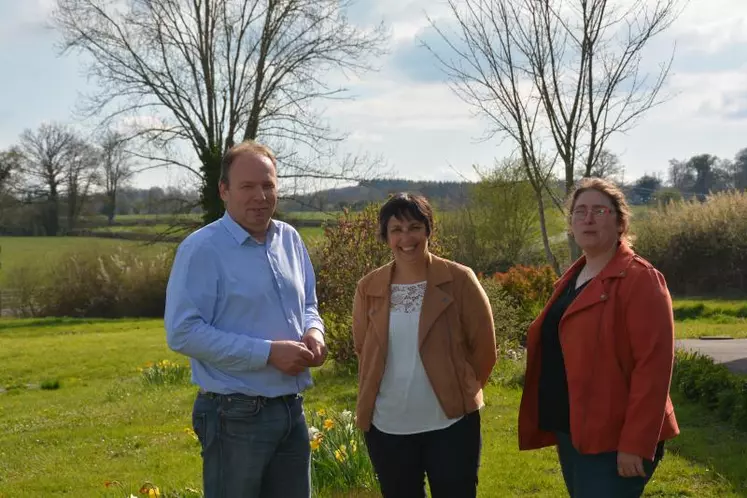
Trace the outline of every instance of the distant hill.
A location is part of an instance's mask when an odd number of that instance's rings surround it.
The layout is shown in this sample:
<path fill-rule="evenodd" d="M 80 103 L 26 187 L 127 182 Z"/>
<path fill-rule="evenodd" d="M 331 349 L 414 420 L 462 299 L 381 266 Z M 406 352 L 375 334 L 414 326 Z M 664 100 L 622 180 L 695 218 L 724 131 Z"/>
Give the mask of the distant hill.
<path fill-rule="evenodd" d="M 440 209 L 454 209 L 464 206 L 468 200 L 470 188 L 475 184 L 470 182 L 451 182 L 417 181 L 397 179 L 361 181 L 358 185 L 321 191 L 308 195 L 282 200 L 279 207 L 281 211 L 335 211 L 344 208 L 358 209 L 372 202 L 381 202 L 385 200 L 392 194 L 402 192 L 418 193 L 426 197 L 436 207 Z"/>

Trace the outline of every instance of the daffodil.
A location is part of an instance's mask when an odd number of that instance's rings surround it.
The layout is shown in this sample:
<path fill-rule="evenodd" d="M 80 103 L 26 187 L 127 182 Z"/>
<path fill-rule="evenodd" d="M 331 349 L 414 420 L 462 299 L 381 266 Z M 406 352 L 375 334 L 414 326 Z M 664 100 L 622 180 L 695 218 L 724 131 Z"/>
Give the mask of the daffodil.
<path fill-rule="evenodd" d="M 313 451 L 314 451 L 318 449 L 320 447 L 321 443 L 321 438 L 315 438 L 310 441 L 311 449 Z"/>
<path fill-rule="evenodd" d="M 323 409 L 319 409 L 318 411 L 317 409 L 316 415 L 320 417 L 324 417 L 326 415 L 326 411 Z"/>
<path fill-rule="evenodd" d="M 335 425 L 333 420 L 331 419 L 326 419 L 323 424 L 324 429 L 328 431 L 329 430 L 331 430 L 334 426 Z"/>
<path fill-rule="evenodd" d="M 336 451 L 335 449 L 335 457 L 337 461 L 342 462 L 346 460 L 347 456 L 347 449 L 345 445 L 341 445 Z"/>

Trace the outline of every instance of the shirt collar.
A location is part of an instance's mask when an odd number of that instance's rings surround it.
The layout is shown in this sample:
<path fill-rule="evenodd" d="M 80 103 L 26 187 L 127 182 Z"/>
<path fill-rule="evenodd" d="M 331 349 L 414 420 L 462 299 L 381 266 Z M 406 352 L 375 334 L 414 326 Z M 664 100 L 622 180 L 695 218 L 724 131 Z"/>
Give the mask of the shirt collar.
<path fill-rule="evenodd" d="M 239 245 L 243 245 L 248 240 L 250 240 L 257 244 L 259 244 L 254 237 L 253 237 L 229 215 L 228 211 L 225 211 L 220 221 L 230 234 Z M 276 221 L 271 218 L 266 241 L 270 241 L 272 237 L 277 231 L 278 229 Z"/>

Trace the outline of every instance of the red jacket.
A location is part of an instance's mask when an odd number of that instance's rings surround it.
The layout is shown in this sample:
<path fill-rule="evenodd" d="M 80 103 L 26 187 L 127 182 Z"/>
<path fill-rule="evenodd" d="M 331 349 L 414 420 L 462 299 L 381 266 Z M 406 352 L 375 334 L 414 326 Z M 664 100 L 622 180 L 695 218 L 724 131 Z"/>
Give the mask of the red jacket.
<path fill-rule="evenodd" d="M 560 323 L 559 331 L 568 381 L 571 432 L 573 445 L 582 454 L 621 451 L 653 460 L 657 442 L 675 437 L 679 431 L 669 393 L 674 356 L 674 325 L 671 298 L 663 276 L 648 262 L 634 253 L 629 246 L 621 243 L 615 256 L 578 296 L 567 310 Z M 524 389 L 519 414 L 519 446 L 521 450 L 535 449 L 557 444 L 554 434 L 540 430 L 538 426 L 538 390 L 541 366 L 541 325 L 549 308 L 572 277 L 584 264 L 583 256 L 557 281 L 554 293 L 540 315 L 529 327 L 527 341 L 527 363 Z"/>

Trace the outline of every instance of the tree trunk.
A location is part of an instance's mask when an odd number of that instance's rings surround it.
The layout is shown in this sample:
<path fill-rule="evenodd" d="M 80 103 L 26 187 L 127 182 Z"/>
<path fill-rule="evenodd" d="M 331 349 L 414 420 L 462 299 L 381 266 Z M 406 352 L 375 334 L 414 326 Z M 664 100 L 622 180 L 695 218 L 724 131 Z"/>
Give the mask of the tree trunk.
<path fill-rule="evenodd" d="M 116 192 L 112 191 L 107 193 L 107 200 L 105 208 L 105 213 L 107 217 L 107 222 L 109 226 L 113 225 L 114 215 L 115 217 L 116 203 Z"/>
<path fill-rule="evenodd" d="M 220 176 L 222 155 L 216 151 L 212 150 L 205 150 L 201 156 L 202 164 L 201 168 L 203 180 L 200 203 L 203 209 L 203 220 L 204 224 L 208 224 L 220 218 L 224 212 L 224 204 L 220 197 L 218 184 Z"/>
<path fill-rule="evenodd" d="M 548 236 L 545 216 L 544 201 L 542 197 L 542 191 L 535 190 L 537 201 L 540 226 L 544 250 L 548 262 L 553 268 L 557 276 L 561 276 L 561 271 L 557 260 L 552 252 Z"/>
<path fill-rule="evenodd" d="M 58 236 L 59 226 L 58 200 L 56 195 L 48 198 L 44 211 L 44 226 L 47 236 Z"/>

